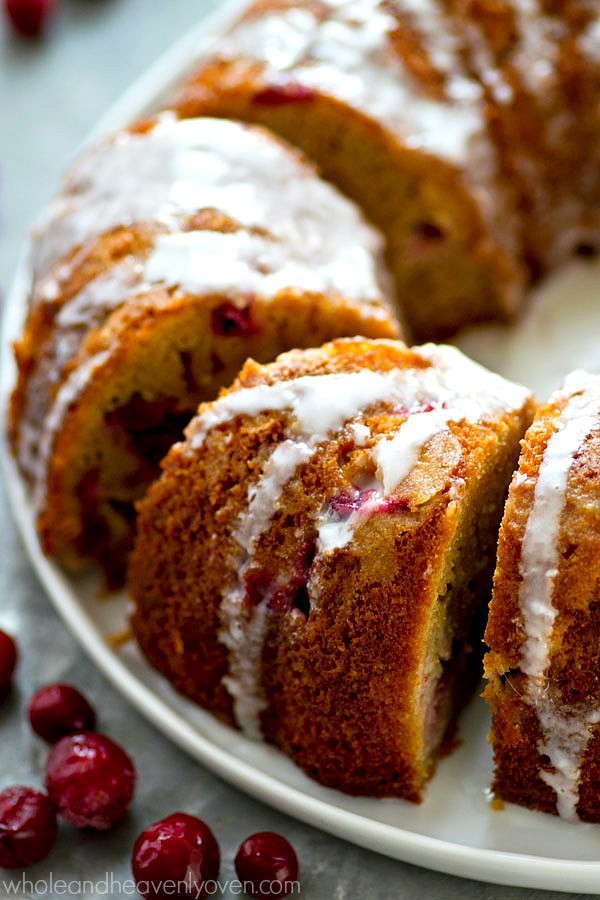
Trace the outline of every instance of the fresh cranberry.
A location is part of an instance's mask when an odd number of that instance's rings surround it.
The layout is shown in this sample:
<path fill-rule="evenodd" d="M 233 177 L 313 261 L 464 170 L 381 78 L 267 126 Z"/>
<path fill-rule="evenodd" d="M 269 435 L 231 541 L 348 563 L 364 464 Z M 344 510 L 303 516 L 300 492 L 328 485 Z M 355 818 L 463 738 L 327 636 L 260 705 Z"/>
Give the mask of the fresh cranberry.
<path fill-rule="evenodd" d="M 168 413 L 176 406 L 177 401 L 169 398 L 158 398 L 154 400 L 146 400 L 140 392 L 135 392 L 126 403 L 105 413 L 105 422 L 110 427 L 125 429 L 133 432 L 152 430 L 160 427 Z"/>
<path fill-rule="evenodd" d="M 401 497 L 396 498 L 381 498 L 377 505 L 377 510 L 383 513 L 392 514 L 409 510 L 410 508 L 410 502 L 407 498 Z"/>
<path fill-rule="evenodd" d="M 394 406 L 393 412 L 399 416 L 405 416 L 407 417 L 411 415 L 430 412 L 436 409 L 432 403 L 422 403 L 421 405 L 410 408 L 403 405 Z M 442 408 L 444 408 L 445 404 L 441 404 Z"/>
<path fill-rule="evenodd" d="M 353 495 L 346 493 L 333 498 L 330 504 L 332 510 L 342 519 L 349 517 L 354 512 L 358 510 L 376 495 L 376 490 L 372 490 L 358 491 Z"/>
<path fill-rule="evenodd" d="M 51 750 L 46 765 L 46 785 L 50 799 L 59 814 L 69 823 L 77 827 L 89 827 L 101 830 L 109 829 L 123 818 L 132 800 L 135 786 L 135 770 L 129 757 L 119 746 L 107 737 L 93 732 L 64 736 Z"/>
<path fill-rule="evenodd" d="M 101 493 L 100 472 L 99 468 L 95 467 L 87 470 L 80 480 L 76 488 L 76 495 L 82 507 L 87 509 L 96 508 L 100 501 Z"/>
<path fill-rule="evenodd" d="M 66 684 L 54 684 L 42 688 L 36 692 L 30 700 L 28 706 L 29 721 L 34 732 L 49 743 L 55 743 L 66 735 L 74 733 L 94 730 L 96 718 L 95 713 L 85 697 L 75 688 Z"/>
<path fill-rule="evenodd" d="M 293 889 L 298 877 L 298 861 L 294 849 L 286 839 L 274 832 L 261 832 L 248 837 L 241 845 L 235 858 L 235 867 L 239 880 L 243 882 L 245 891 L 257 898 L 287 895 Z"/>
<path fill-rule="evenodd" d="M 359 512 L 365 516 L 377 514 L 394 514 L 398 512 L 405 511 L 411 507 L 408 499 L 403 497 L 393 498 L 384 498 L 372 490 L 358 491 L 354 494 L 345 493 L 333 498 L 330 503 L 331 510 L 341 521 L 345 521 L 355 512 Z"/>
<path fill-rule="evenodd" d="M 272 85 L 256 93 L 253 98 L 254 103 L 265 106 L 278 106 L 293 103 L 305 103 L 314 100 L 315 96 L 315 92 L 310 88 L 300 84 L 291 82 L 277 85 Z"/>
<path fill-rule="evenodd" d="M 202 821 L 188 814 L 177 812 L 154 824 L 141 833 L 134 845 L 132 857 L 132 869 L 139 893 L 144 897 L 162 899 L 173 895 L 172 885 L 178 884 L 177 896 L 191 896 L 200 900 L 208 895 L 219 875 L 220 853 L 217 842 L 210 828 Z"/>
<path fill-rule="evenodd" d="M 413 234 L 419 235 L 422 238 L 431 241 L 436 241 L 443 238 L 443 232 L 441 228 L 435 224 L 430 222 L 420 222 L 413 229 Z"/>
<path fill-rule="evenodd" d="M 284 581 L 274 573 L 258 567 L 250 568 L 244 575 L 245 602 L 251 608 L 264 603 L 269 610 L 275 612 L 284 612 L 295 609 L 302 613 L 308 620 L 311 608 L 307 585 L 310 577 L 311 569 L 316 553 L 316 541 L 307 541 L 300 546 L 295 556 L 293 573 L 288 580 Z"/>
<path fill-rule="evenodd" d="M 421 255 L 425 255 L 437 251 L 444 238 L 444 233 L 440 227 L 430 222 L 421 222 L 413 227 L 409 240 L 410 249 L 414 254 Z"/>
<path fill-rule="evenodd" d="M 32 788 L 20 786 L 15 786 L 7 789 L 0 793 L 0 867 L 9 868 L 24 868 L 34 864 L 46 857 L 54 845 L 57 835 L 57 823 L 55 811 L 46 795 Z"/>
<path fill-rule="evenodd" d="M 26 37 L 36 37 L 40 35 L 58 5 L 58 0 L 5 0 L 5 9 L 15 29 L 22 35 Z"/>
<path fill-rule="evenodd" d="M 0 629 L 0 698 L 7 694 L 11 686 L 12 678 L 17 662 L 17 650 L 16 645 L 12 637 Z"/>
<path fill-rule="evenodd" d="M 214 334 L 223 337 L 248 337 L 258 333 L 258 329 L 253 317 L 253 313 L 251 304 L 241 308 L 237 307 L 233 303 L 226 301 L 213 309 L 211 315 L 211 327 Z"/>

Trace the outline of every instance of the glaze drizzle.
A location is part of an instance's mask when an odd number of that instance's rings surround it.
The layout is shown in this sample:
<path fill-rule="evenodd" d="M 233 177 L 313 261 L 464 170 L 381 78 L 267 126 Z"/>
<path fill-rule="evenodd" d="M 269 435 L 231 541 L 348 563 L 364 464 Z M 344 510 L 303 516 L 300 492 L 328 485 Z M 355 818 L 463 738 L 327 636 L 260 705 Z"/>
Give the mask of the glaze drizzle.
<path fill-rule="evenodd" d="M 287 289 L 338 296 L 341 303 L 358 303 L 374 319 L 387 320 L 385 275 L 381 261 L 381 237 L 363 221 L 356 207 L 319 179 L 300 157 L 260 129 L 220 119 L 179 120 L 165 113 L 154 127 L 144 134 L 121 132 L 86 149 L 74 163 L 60 193 L 49 206 L 34 235 L 32 257 L 35 280 L 33 302 L 54 303 L 61 295 L 60 282 L 67 282 L 79 256 L 70 261 L 64 255 L 115 228 L 151 225 L 150 247 L 130 255 L 104 270 L 58 308 L 51 337 L 38 355 L 37 367 L 29 378 L 17 448 L 20 466 L 38 484 L 37 493 L 42 498 L 51 440 L 70 404 L 52 403 L 48 388 L 60 383 L 65 364 L 79 351 L 89 333 L 104 324 L 110 314 L 124 303 L 158 287 L 175 288 L 199 297 L 220 293 L 243 305 L 253 294 L 268 302 Z M 203 209 L 223 214 L 234 223 L 234 230 L 187 229 L 189 218 Z M 68 378 L 72 404 L 84 390 L 89 366 L 84 359 L 82 373 Z M 48 418 L 41 445 L 38 438 L 40 416 Z"/>
<path fill-rule="evenodd" d="M 578 786 L 581 762 L 591 733 L 589 727 L 600 721 L 600 710 L 561 705 L 554 700 L 549 689 L 547 672 L 550 660 L 550 643 L 557 612 L 553 604 L 554 584 L 560 561 L 559 543 L 561 520 L 566 502 L 568 480 L 575 456 L 589 436 L 600 427 L 600 380 L 579 371 L 568 376 L 562 389 L 551 398 L 550 403 L 568 399 L 556 422 L 555 430 L 548 440 L 536 480 L 533 501 L 526 525 L 521 548 L 519 602 L 525 635 L 521 652 L 520 668 L 527 676 L 527 701 L 537 713 L 542 733 L 538 752 L 547 756 L 554 771 L 540 770 L 540 777 L 555 790 L 557 810 L 560 816 L 570 820 L 577 819 Z"/>
<path fill-rule="evenodd" d="M 271 454 L 257 483 L 249 487 L 246 506 L 232 528 L 234 552 L 230 568 L 237 573 L 231 586 L 225 591 L 221 605 L 221 640 L 229 650 L 229 671 L 224 682 L 233 699 L 236 722 L 249 736 L 260 736 L 260 714 L 265 705 L 261 684 L 261 657 L 269 619 L 265 602 L 249 609 L 243 585 L 244 574 L 252 567 L 254 548 L 270 527 L 284 487 L 297 475 L 298 467 L 309 463 L 322 445 L 343 429 L 356 436 L 359 446 L 368 444 L 371 432 L 362 419 L 367 410 L 383 403 L 387 410 L 400 405 L 402 422 L 390 438 L 377 438 L 370 452 L 378 470 L 370 501 L 343 523 L 333 517 L 324 509 L 314 522 L 318 533 L 317 554 L 328 554 L 349 544 L 356 522 L 380 511 L 382 502 L 394 492 L 416 464 L 425 445 L 434 436 L 447 429 L 451 422 L 481 423 L 523 406 L 529 392 L 487 371 L 452 348 L 428 345 L 416 349 L 425 365 L 379 373 L 368 370 L 347 373 L 305 376 L 268 385 L 263 384 L 230 392 L 204 408 L 187 429 L 188 452 L 200 449 L 212 431 L 242 415 L 255 418 L 268 411 L 288 415 L 287 437 Z M 310 579 L 307 588 L 311 602 L 319 600 Z M 436 406 L 418 414 L 414 411 L 432 404 Z"/>

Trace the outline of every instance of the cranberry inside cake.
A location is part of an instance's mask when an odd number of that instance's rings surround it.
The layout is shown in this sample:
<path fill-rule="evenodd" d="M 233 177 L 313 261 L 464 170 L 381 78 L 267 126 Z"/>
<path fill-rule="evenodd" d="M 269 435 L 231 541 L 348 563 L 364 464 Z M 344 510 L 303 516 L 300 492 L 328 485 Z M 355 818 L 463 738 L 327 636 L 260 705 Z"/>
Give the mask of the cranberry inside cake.
<path fill-rule="evenodd" d="M 266 367 L 248 361 L 233 386 L 212 403 L 204 404 L 164 463 L 164 472 L 141 503 L 130 576 L 134 603 L 133 628 L 144 654 L 179 690 L 251 736 L 274 742 L 320 783 L 352 793 L 397 796 L 417 801 L 442 749 L 449 746 L 459 712 L 480 677 L 483 622 L 490 595 L 497 534 L 506 488 L 518 454 L 518 443 L 532 415 L 532 402 L 527 391 L 488 373 L 453 349 L 429 345 L 411 350 L 396 342 L 346 338 L 314 350 L 292 351 Z"/>
<path fill-rule="evenodd" d="M 386 279 L 379 236 L 363 222 L 357 210 L 320 179 L 302 157 L 260 129 L 220 120 L 179 121 L 168 115 L 88 147 L 74 165 L 37 228 L 32 253 L 33 287 L 25 330 L 15 349 L 20 376 L 11 401 L 9 432 L 20 468 L 33 487 L 42 547 L 73 571 L 99 561 L 113 582 L 122 576 L 133 535 L 134 505 L 158 473 L 160 459 L 177 439 L 200 401 L 215 397 L 222 385 L 232 381 L 247 357 L 267 362 L 288 348 L 315 345 L 339 335 L 397 336 L 399 327 L 386 305 Z"/>

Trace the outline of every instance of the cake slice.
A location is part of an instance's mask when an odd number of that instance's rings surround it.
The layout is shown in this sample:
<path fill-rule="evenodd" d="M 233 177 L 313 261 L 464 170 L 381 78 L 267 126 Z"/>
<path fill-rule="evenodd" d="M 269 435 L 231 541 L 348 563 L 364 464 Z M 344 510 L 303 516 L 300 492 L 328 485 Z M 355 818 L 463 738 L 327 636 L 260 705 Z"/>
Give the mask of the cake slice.
<path fill-rule="evenodd" d="M 529 283 L 567 258 L 577 248 L 590 253 L 600 238 L 600 158 L 596 152 L 600 135 L 598 13 L 593 4 L 582 1 L 540 4 L 521 0 L 397 0 L 321 0 L 262 0 L 253 4 L 203 58 L 169 103 L 182 116 L 203 114 L 229 116 L 265 124 L 314 158 L 323 174 L 358 203 L 386 237 L 388 262 L 395 277 L 397 298 L 415 340 L 438 340 L 468 323 L 512 316 L 519 310 Z"/>
<path fill-rule="evenodd" d="M 231 389 L 203 406 L 163 464 L 164 472 L 139 506 L 138 534 L 130 568 L 134 632 L 147 658 L 181 692 L 254 738 L 263 738 L 284 749 L 313 779 L 351 793 L 396 796 L 418 801 L 459 712 L 480 678 L 484 619 L 490 595 L 498 526 L 520 439 L 532 416 L 532 401 L 528 392 L 481 368 L 452 348 L 429 345 L 411 350 L 399 342 L 344 338 L 317 349 L 289 352 L 265 367 L 249 360 Z"/>
<path fill-rule="evenodd" d="M 98 561 L 116 578 L 123 570 L 132 535 L 134 504 L 157 473 L 159 462 L 203 399 L 214 397 L 222 384 L 231 382 L 248 356 L 268 362 L 285 349 L 312 345 L 340 335 L 396 336 L 399 327 L 386 305 L 386 276 L 381 258 L 379 236 L 363 222 L 355 207 L 319 179 L 300 155 L 260 129 L 228 121 L 205 119 L 180 122 L 172 115 L 106 139 L 83 151 L 37 229 L 32 251 L 33 287 L 25 330 L 15 349 L 20 375 L 11 401 L 10 428 L 12 445 L 22 471 L 33 487 L 42 547 L 72 571 Z"/>
<path fill-rule="evenodd" d="M 518 471 L 512 482 L 501 529 L 493 597 L 485 638 L 490 648 L 484 661 L 488 683 L 485 692 L 493 717 L 490 736 L 496 765 L 493 787 L 498 797 L 536 810 L 558 814 L 568 819 L 600 822 L 600 377 L 576 371 L 567 378 L 564 385 L 539 411 L 524 440 Z"/>

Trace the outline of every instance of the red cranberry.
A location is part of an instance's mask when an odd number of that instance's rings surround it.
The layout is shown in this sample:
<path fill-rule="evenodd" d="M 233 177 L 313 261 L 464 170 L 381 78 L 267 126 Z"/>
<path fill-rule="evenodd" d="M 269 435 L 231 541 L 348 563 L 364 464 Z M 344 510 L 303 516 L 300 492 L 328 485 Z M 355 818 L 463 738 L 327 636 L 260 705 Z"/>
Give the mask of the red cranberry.
<path fill-rule="evenodd" d="M 393 514 L 400 512 L 406 511 L 410 509 L 410 502 L 407 498 L 401 497 L 395 498 L 382 498 L 378 505 L 378 510 L 384 513 Z"/>
<path fill-rule="evenodd" d="M 353 512 L 357 511 L 375 496 L 376 491 L 372 490 L 358 491 L 352 495 L 348 493 L 342 494 L 332 499 L 330 504 L 332 511 L 336 513 L 342 520 L 350 516 Z"/>
<path fill-rule="evenodd" d="M 386 498 L 377 495 L 376 490 L 367 490 L 361 491 L 357 490 L 356 494 L 345 493 L 333 498 L 330 503 L 330 508 L 341 521 L 346 521 L 355 511 L 365 515 L 384 514 L 393 514 L 410 509 L 410 503 L 408 499 L 403 497 L 395 498 Z"/>
<path fill-rule="evenodd" d="M 272 85 L 256 93 L 253 98 L 254 103 L 265 106 L 278 106 L 291 103 L 305 103 L 314 100 L 315 96 L 315 92 L 310 88 L 300 84 L 290 82 L 277 85 Z"/>
<path fill-rule="evenodd" d="M 178 885 L 177 896 L 191 896 L 200 900 L 208 895 L 219 874 L 220 862 L 220 850 L 211 829 L 202 821 L 188 814 L 177 812 L 150 826 L 140 835 L 134 845 L 132 857 L 132 869 L 139 893 L 144 897 L 162 899 L 173 895 L 172 887 L 174 883 Z"/>
<path fill-rule="evenodd" d="M 410 409 L 402 404 L 396 406 L 393 410 L 394 414 L 407 417 L 415 414 L 431 412 L 436 408 L 432 403 L 423 403 Z M 441 408 L 445 408 L 445 404 L 441 404 Z"/>
<path fill-rule="evenodd" d="M 248 337 L 258 333 L 258 328 L 253 319 L 253 313 L 251 304 L 241 308 L 230 302 L 226 301 L 213 309 L 211 315 L 211 327 L 214 334 L 223 337 Z"/>
<path fill-rule="evenodd" d="M 440 240 L 443 236 L 443 230 L 437 225 L 430 222 L 422 222 L 413 227 L 413 233 L 418 235 L 425 239 L 432 241 Z"/>
<path fill-rule="evenodd" d="M 311 609 L 307 586 L 316 550 L 316 542 L 308 542 L 299 548 L 295 562 L 295 572 L 288 581 L 281 581 L 274 573 L 257 567 L 249 569 L 244 575 L 245 601 L 249 607 L 256 607 L 261 604 L 265 604 L 270 611 L 281 612 L 297 609 L 308 619 Z"/>
<path fill-rule="evenodd" d="M 26 37 L 35 37 L 39 36 L 58 5 L 58 0 L 5 0 L 5 9 L 15 29 L 22 35 Z"/>
<path fill-rule="evenodd" d="M 46 857 L 54 845 L 57 835 L 57 824 L 55 811 L 46 795 L 32 788 L 20 786 L 15 786 L 7 789 L 0 793 L 0 867 L 9 868 L 24 868 L 34 864 Z"/>
<path fill-rule="evenodd" d="M 12 637 L 0 629 L 0 699 L 9 691 L 17 661 L 17 650 L 16 645 Z"/>
<path fill-rule="evenodd" d="M 248 837 L 241 845 L 235 858 L 235 867 L 239 879 L 244 885 L 244 889 L 256 898 L 279 896 L 285 896 L 293 889 L 298 877 L 298 862 L 296 854 L 290 843 L 284 837 L 272 832 L 261 832 Z"/>
<path fill-rule="evenodd" d="M 78 732 L 93 731 L 95 727 L 96 716 L 94 711 L 84 696 L 74 687 L 64 684 L 57 684 L 44 687 L 37 691 L 30 700 L 28 706 L 28 713 L 31 726 L 34 732 L 49 743 L 55 743 L 66 735 Z"/>
<path fill-rule="evenodd" d="M 428 222 L 422 222 L 415 225 L 410 236 L 409 243 L 411 252 L 418 255 L 426 255 L 437 250 L 444 239 L 444 233 L 441 228 L 434 223 Z"/>
<path fill-rule="evenodd" d="M 46 765 L 46 785 L 50 799 L 59 814 L 69 823 L 77 827 L 89 827 L 101 830 L 109 829 L 123 818 L 132 800 L 135 786 L 135 770 L 129 757 L 119 746 L 107 737 L 93 732 L 64 736 L 51 750 Z"/>

